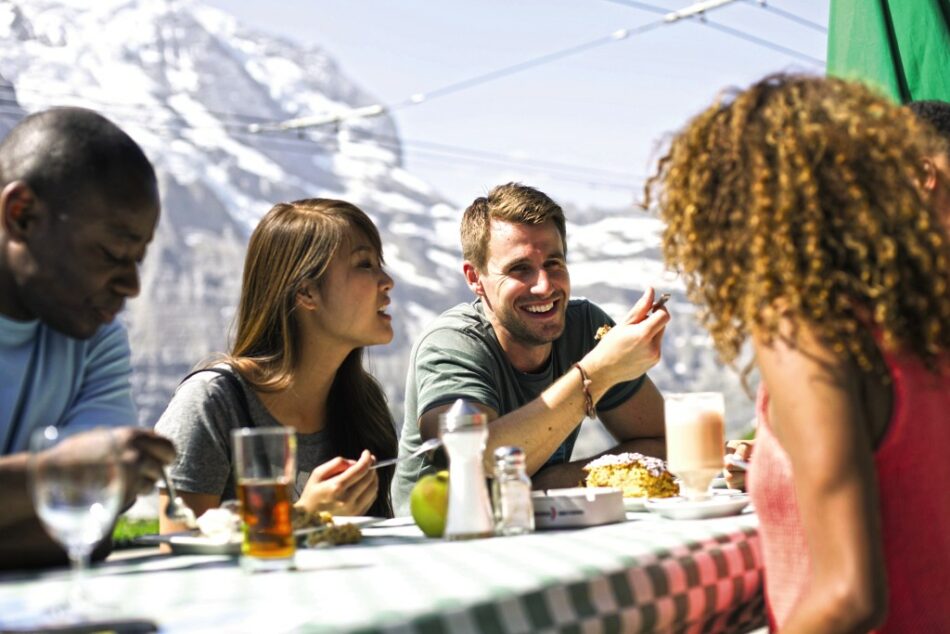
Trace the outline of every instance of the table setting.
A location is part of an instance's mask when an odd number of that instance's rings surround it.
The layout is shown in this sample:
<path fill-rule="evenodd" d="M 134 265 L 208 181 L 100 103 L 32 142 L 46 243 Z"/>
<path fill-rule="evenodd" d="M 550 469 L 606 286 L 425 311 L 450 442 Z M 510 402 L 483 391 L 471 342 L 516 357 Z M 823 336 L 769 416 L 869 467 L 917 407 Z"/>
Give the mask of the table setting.
<path fill-rule="evenodd" d="M 453 542 L 424 537 L 410 518 L 397 518 L 363 528 L 363 540 L 357 545 L 297 549 L 293 569 L 274 573 L 249 574 L 241 569 L 237 555 L 166 555 L 154 553 L 99 563 L 88 579 L 88 591 L 95 596 L 123 598 L 117 615 L 154 621 L 162 631 L 200 631 L 214 624 L 223 631 L 308 631 L 419 632 L 493 631 L 532 632 L 593 623 L 626 631 L 745 631 L 762 623 L 761 560 L 754 513 L 709 520 L 669 520 L 647 512 L 628 513 L 623 522 L 588 528 L 545 531 L 521 536 Z M 0 576 L 0 630 L 28 629 L 36 609 L 65 589 L 68 580 L 61 570 L 36 575 Z"/>
<path fill-rule="evenodd" d="M 388 518 L 315 516 L 294 518 L 281 493 L 294 472 L 292 434 L 234 431 L 241 503 L 210 511 L 198 519 L 196 531 L 142 538 L 136 551 L 117 552 L 82 577 L 83 594 L 100 607 L 83 615 L 50 612 L 52 598 L 67 596 L 71 576 L 62 570 L 0 574 L 0 632 L 46 631 L 197 632 L 208 630 L 246 632 L 557 632 L 569 627 L 578 631 L 664 632 L 747 632 L 765 624 L 761 552 L 756 517 L 746 494 L 710 486 L 723 467 L 721 417 L 707 429 L 689 432 L 709 440 L 698 444 L 673 435 L 668 473 L 664 462 L 632 453 L 592 460 L 586 487 L 532 492 L 524 488 L 523 451 L 505 447 L 494 456 L 515 487 L 494 485 L 490 496 L 482 475 L 453 488 L 444 472 L 417 484 L 429 500 L 443 500 L 441 510 L 413 508 L 413 517 Z M 470 408 L 459 407 L 459 417 L 443 426 L 443 440 L 458 464 L 478 458 L 486 439 L 485 424 Z M 679 418 L 667 412 L 667 439 Z M 169 544 L 172 553 L 159 552 L 158 544 Z M 594 485 L 599 477 L 614 486 Z"/>

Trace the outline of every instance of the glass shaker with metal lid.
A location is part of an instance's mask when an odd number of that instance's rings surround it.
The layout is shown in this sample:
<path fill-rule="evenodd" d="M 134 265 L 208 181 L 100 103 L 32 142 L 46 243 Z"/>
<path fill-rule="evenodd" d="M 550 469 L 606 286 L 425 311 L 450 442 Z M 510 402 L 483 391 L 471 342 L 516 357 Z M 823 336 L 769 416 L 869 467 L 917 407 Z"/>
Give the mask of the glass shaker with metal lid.
<path fill-rule="evenodd" d="M 494 525 L 483 465 L 483 456 L 488 435 L 487 416 L 470 403 L 459 398 L 450 409 L 439 416 L 440 433 L 449 461 L 449 492 L 448 511 L 444 536 L 450 540 L 467 539 L 494 535 Z"/>
<path fill-rule="evenodd" d="M 531 481 L 526 472 L 526 459 L 524 451 L 520 447 L 506 446 L 496 449 L 493 456 L 495 461 L 495 471 L 493 485 L 493 499 L 497 533 L 504 535 L 516 535 L 534 532 L 534 512 L 531 494 Z"/>

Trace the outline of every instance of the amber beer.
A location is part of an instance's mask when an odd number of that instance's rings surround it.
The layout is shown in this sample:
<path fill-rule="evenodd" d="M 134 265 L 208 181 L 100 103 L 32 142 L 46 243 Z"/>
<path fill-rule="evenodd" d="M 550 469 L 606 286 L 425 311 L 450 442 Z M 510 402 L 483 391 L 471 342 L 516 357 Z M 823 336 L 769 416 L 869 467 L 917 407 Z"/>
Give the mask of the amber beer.
<path fill-rule="evenodd" d="M 283 479 L 271 480 L 246 479 L 241 481 L 236 488 L 241 507 L 244 536 L 242 547 L 242 554 L 252 557 L 268 559 L 280 559 L 293 557 L 295 549 L 291 515 L 290 483 Z"/>
<path fill-rule="evenodd" d="M 711 481 L 722 471 L 724 464 L 724 401 L 721 393 L 713 392 L 665 394 L 665 423 L 668 467 L 680 479 L 681 495 L 693 500 L 708 498 Z"/>
<path fill-rule="evenodd" d="M 293 429 L 284 427 L 236 429 L 232 433 L 236 485 L 241 507 L 243 534 L 241 564 L 247 570 L 280 570 L 292 567 L 295 547 L 291 516 L 291 487 L 296 468 L 296 437 Z"/>

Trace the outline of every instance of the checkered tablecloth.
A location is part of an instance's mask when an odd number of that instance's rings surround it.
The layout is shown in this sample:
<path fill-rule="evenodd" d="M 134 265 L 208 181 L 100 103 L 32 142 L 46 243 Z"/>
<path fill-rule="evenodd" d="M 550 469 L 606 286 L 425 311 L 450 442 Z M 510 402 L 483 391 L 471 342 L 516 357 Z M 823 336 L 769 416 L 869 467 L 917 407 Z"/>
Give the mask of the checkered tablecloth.
<path fill-rule="evenodd" d="M 698 521 L 671 521 L 644 514 L 630 514 L 632 521 L 589 529 L 540 532 L 533 535 L 457 542 L 424 539 L 414 526 L 386 526 L 366 529 L 363 545 L 298 551 L 296 571 L 251 575 L 242 572 L 234 559 L 212 556 L 155 556 L 106 563 L 95 568 L 88 584 L 92 597 L 120 604 L 123 616 L 152 619 L 167 632 L 229 631 L 278 632 L 492 632 L 745 632 L 765 623 L 760 550 L 755 515 Z M 28 626 L 42 606 L 66 592 L 68 577 L 63 570 L 39 576 L 0 576 L 0 629 Z"/>

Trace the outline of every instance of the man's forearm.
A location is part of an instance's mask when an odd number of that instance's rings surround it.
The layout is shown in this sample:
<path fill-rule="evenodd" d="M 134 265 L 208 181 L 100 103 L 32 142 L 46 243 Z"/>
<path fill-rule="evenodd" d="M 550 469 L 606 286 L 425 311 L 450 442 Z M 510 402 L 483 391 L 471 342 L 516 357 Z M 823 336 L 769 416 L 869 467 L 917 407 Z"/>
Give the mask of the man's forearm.
<path fill-rule="evenodd" d="M 537 398 L 517 410 L 493 420 L 489 426 L 489 438 L 485 454 L 485 464 L 490 464 L 492 454 L 495 448 L 508 445 L 520 446 L 525 452 L 527 473 L 533 476 L 582 420 L 585 415 L 586 404 L 580 374 L 577 370 L 571 370 L 548 388 Z M 599 399 L 603 392 L 595 393 L 595 399 Z"/>
<path fill-rule="evenodd" d="M 61 565 L 68 563 L 68 559 L 63 548 L 53 541 L 36 517 L 32 517 L 14 524 L 7 523 L 0 531 L 0 569 L 15 569 Z"/>
<path fill-rule="evenodd" d="M 609 453 L 636 452 L 647 456 L 659 458 L 666 460 L 666 446 L 665 437 L 645 437 L 628 440 L 619 444 L 613 448 L 598 455 L 603 455 Z M 586 461 L 592 460 L 592 457 Z"/>
<path fill-rule="evenodd" d="M 665 440 L 661 438 L 638 438 L 623 442 L 599 454 L 584 459 L 546 467 L 538 471 L 532 478 L 532 486 L 536 489 L 546 489 L 582 486 L 586 475 L 582 467 L 601 455 L 628 452 L 638 452 L 648 456 L 665 457 Z"/>
<path fill-rule="evenodd" d="M 53 540 L 35 516 L 15 524 L 8 524 L 0 529 L 0 570 L 12 570 L 67 565 L 69 561 L 63 546 Z M 112 551 L 111 529 L 107 535 L 96 547 L 91 556 L 92 561 L 103 560 Z"/>
<path fill-rule="evenodd" d="M 65 565 L 68 561 L 64 548 L 51 538 L 36 515 L 28 486 L 28 453 L 20 453 L 0 458 L 0 498 L 3 502 L 3 511 L 0 515 L 0 569 L 14 569 Z M 106 539 L 97 546 L 92 559 L 104 558 L 111 550 L 111 539 Z"/>
<path fill-rule="evenodd" d="M 582 468 L 589 460 L 585 460 L 569 462 L 545 467 L 532 476 L 532 489 L 549 489 L 568 488 L 582 486 L 585 477 L 585 473 Z"/>
<path fill-rule="evenodd" d="M 0 513 L 0 529 L 21 523 L 35 516 L 33 505 L 27 483 L 27 470 L 28 454 L 24 452 L 7 456 L 0 458 L 0 498 L 3 502 L 3 513 Z"/>
<path fill-rule="evenodd" d="M 534 477 L 553 453 L 584 418 L 586 414 L 586 401 L 584 387 L 580 372 L 573 368 L 550 386 L 537 398 L 520 408 L 491 422 L 489 426 L 489 438 L 485 454 L 486 466 L 491 467 L 491 457 L 495 448 L 508 445 L 520 446 L 525 451 L 527 473 Z M 588 387 L 594 403 L 598 402 L 613 384 L 596 377 Z M 658 444 L 649 442 L 641 452 L 652 451 L 649 455 L 665 457 L 665 444 L 661 437 Z M 630 442 L 637 443 L 636 448 L 644 439 L 637 438 L 621 444 L 622 448 Z"/>

